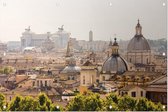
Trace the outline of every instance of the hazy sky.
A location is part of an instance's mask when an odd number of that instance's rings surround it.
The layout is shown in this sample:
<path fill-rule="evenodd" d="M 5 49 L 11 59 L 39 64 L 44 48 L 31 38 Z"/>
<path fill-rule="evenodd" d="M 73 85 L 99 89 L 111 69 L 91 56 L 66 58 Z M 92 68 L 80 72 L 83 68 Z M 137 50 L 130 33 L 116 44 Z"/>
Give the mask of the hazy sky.
<path fill-rule="evenodd" d="M 115 34 L 117 34 L 117 38 L 122 39 L 130 39 L 134 36 L 135 32 L 135 27 L 137 23 L 137 19 L 139 18 L 143 29 L 142 28 L 143 35 L 147 38 L 153 39 L 158 38 L 166 38 L 167 34 L 166 30 L 167 14 L 166 10 L 167 6 L 166 0 L 0 0 L 0 40 L 3 41 L 15 40 L 19 40 L 26 27 L 31 26 L 31 30 L 36 33 L 45 33 L 49 31 L 52 33 L 56 32 L 59 26 L 64 25 L 65 30 L 71 33 L 71 37 L 75 38 L 80 39 L 88 40 L 88 35 L 89 30 L 93 30 L 94 40 L 109 40 L 111 36 L 113 39 Z M 162 4 L 165 3 L 165 6 Z"/>

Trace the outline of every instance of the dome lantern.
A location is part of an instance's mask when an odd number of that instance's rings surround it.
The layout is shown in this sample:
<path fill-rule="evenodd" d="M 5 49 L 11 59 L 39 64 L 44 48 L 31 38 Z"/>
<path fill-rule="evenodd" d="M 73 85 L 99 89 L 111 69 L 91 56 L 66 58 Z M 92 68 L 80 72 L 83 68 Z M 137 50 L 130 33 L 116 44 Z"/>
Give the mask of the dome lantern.
<path fill-rule="evenodd" d="M 138 21 L 136 28 L 136 35 L 142 35 L 142 28 L 139 22 L 139 18 Z"/>
<path fill-rule="evenodd" d="M 114 42 L 112 46 L 112 55 L 114 56 L 118 56 L 119 55 L 118 50 L 119 50 L 119 46 L 117 42 L 115 41 L 118 39 L 114 38 Z"/>

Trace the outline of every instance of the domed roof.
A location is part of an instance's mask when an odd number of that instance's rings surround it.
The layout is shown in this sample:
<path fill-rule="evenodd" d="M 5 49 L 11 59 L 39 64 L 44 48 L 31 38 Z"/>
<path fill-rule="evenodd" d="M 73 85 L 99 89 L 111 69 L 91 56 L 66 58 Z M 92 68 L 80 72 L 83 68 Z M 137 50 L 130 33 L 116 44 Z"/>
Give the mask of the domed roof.
<path fill-rule="evenodd" d="M 137 50 L 151 50 L 149 45 L 146 39 L 142 36 L 135 35 L 130 41 L 127 48 L 128 51 Z"/>
<path fill-rule="evenodd" d="M 142 32 L 142 28 L 139 22 L 139 21 L 138 19 L 138 23 L 136 27 L 136 34 L 135 35 L 130 41 L 127 48 L 128 51 L 143 50 L 143 51 L 146 50 L 151 50 L 149 45 L 146 39 L 143 37 Z"/>
<path fill-rule="evenodd" d="M 108 58 L 104 63 L 102 68 L 102 72 L 105 73 L 121 73 L 121 74 L 128 70 L 127 63 L 122 57 L 118 56 L 112 56 Z"/>
<path fill-rule="evenodd" d="M 116 39 L 115 37 L 115 41 L 112 46 L 112 54 L 104 63 L 102 69 L 102 73 L 116 73 L 121 74 L 128 70 L 128 66 L 127 63 L 118 53 L 119 46 L 117 42 L 116 43 Z"/>
<path fill-rule="evenodd" d="M 67 57 L 66 64 L 69 64 L 63 69 L 62 73 L 80 73 L 81 68 L 77 66 L 76 65 L 76 60 L 72 57 L 68 58 Z"/>

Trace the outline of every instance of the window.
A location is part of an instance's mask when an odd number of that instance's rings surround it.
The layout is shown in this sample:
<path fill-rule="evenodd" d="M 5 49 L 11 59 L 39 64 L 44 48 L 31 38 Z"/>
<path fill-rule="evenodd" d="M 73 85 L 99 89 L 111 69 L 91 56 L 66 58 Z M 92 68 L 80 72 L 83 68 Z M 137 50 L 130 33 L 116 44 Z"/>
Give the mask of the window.
<path fill-rule="evenodd" d="M 103 81 L 105 81 L 105 76 L 103 76 Z"/>
<path fill-rule="evenodd" d="M 132 61 L 130 57 L 130 63 Z"/>
<path fill-rule="evenodd" d="M 41 82 L 40 80 L 40 85 L 43 86 L 42 80 Z"/>
<path fill-rule="evenodd" d="M 83 76 L 83 84 L 85 84 L 85 76 Z"/>
<path fill-rule="evenodd" d="M 47 81 L 45 81 L 45 86 L 47 86 Z"/>
<path fill-rule="evenodd" d="M 141 98 L 143 95 L 143 91 L 141 91 Z"/>
<path fill-rule="evenodd" d="M 132 92 L 131 95 L 132 97 L 136 97 L 136 92 Z"/>
<path fill-rule="evenodd" d="M 33 80 L 33 86 L 35 86 L 35 82 Z"/>
<path fill-rule="evenodd" d="M 37 81 L 37 86 L 39 86 L 39 81 Z"/>
<path fill-rule="evenodd" d="M 148 59 L 147 57 L 146 61 L 148 65 L 149 64 Z"/>

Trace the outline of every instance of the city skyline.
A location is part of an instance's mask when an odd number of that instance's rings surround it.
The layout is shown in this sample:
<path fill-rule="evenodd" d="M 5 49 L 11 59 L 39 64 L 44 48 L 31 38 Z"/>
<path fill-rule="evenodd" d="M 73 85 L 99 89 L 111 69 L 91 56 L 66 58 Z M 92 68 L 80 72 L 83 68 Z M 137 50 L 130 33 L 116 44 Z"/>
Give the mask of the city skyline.
<path fill-rule="evenodd" d="M 25 1 L 17 0 L 11 1 L 5 0 L 1 0 L 0 3 L 0 40 L 4 42 L 9 41 L 20 40 L 21 35 L 24 31 L 24 29 L 30 26 L 32 31 L 38 34 L 42 33 L 43 34 L 48 32 L 55 33 L 60 26 L 63 25 L 65 30 L 71 33 L 71 38 L 77 38 L 77 40 L 89 40 L 89 31 L 92 30 L 93 32 L 93 40 L 104 40 L 109 41 L 110 37 L 114 39 L 114 34 L 116 34 L 118 39 L 126 40 L 130 40 L 135 34 L 135 27 L 139 18 L 142 26 L 142 34 L 148 39 L 153 39 L 166 38 L 167 36 L 166 25 L 167 27 L 166 16 L 166 10 L 167 4 L 166 0 L 160 0 L 162 1 L 154 0 L 147 0 L 149 1 L 143 0 L 139 1 L 131 0 L 124 1 L 108 0 L 104 1 L 96 0 L 91 1 L 85 0 L 76 1 L 72 0 L 71 1 L 57 0 L 56 1 L 50 0 L 35 0 L 37 1 L 29 0 L 23 0 Z"/>

